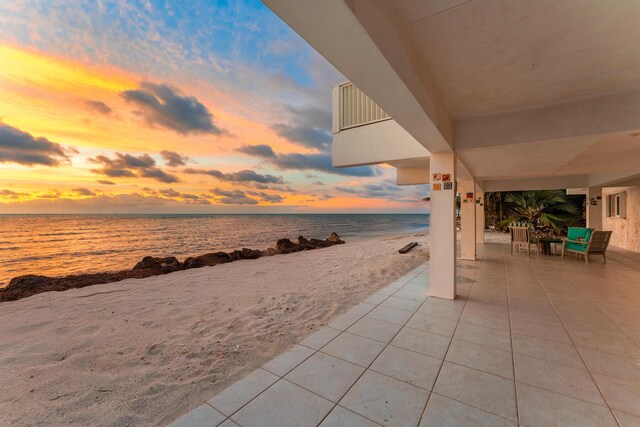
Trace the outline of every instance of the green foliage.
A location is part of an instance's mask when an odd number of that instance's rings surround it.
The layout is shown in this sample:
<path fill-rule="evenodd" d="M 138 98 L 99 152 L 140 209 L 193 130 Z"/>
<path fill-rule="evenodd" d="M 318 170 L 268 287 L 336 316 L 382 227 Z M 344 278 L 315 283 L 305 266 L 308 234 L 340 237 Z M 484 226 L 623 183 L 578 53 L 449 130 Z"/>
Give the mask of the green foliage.
<path fill-rule="evenodd" d="M 487 193 L 485 202 L 487 221 L 497 229 L 503 230 L 513 222 L 528 222 L 536 230 L 547 228 L 557 234 L 568 227 L 579 225 L 583 222 L 582 199 L 578 200 L 571 196 L 567 196 L 563 190 L 538 190 L 535 191 Z"/>

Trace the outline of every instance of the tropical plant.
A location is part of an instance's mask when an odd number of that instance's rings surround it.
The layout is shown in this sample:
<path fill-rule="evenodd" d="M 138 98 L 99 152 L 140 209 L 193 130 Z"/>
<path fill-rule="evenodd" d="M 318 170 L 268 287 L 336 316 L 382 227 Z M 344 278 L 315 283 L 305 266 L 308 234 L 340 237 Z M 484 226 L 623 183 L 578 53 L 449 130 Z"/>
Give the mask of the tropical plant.
<path fill-rule="evenodd" d="M 581 213 L 579 208 L 569 198 L 563 190 L 538 190 L 536 191 L 510 192 L 504 193 L 504 197 L 501 202 L 505 215 L 499 223 L 503 227 L 514 222 L 524 221 L 529 223 L 534 229 L 538 229 L 547 227 L 552 229 L 556 233 L 569 226 L 577 225 L 581 219 Z"/>

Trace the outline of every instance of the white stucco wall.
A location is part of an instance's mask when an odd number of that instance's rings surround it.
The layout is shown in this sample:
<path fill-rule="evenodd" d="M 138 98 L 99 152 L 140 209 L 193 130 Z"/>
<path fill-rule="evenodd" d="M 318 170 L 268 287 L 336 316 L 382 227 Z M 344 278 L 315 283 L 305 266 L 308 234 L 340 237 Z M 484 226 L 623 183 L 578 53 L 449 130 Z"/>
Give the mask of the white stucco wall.
<path fill-rule="evenodd" d="M 613 231 L 610 243 L 612 245 L 637 252 L 640 252 L 640 187 L 633 187 L 623 190 L 627 192 L 626 218 L 621 218 L 607 217 L 606 212 L 606 203 L 603 203 L 603 230 Z M 603 195 L 603 200 L 605 199 L 607 192 L 605 191 Z"/>

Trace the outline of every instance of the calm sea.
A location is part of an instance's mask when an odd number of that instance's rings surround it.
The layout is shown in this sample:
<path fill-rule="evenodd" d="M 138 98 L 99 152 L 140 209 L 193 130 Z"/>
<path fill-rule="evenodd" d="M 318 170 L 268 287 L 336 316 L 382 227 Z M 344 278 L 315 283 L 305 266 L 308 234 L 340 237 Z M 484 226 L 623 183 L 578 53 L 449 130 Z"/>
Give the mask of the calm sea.
<path fill-rule="evenodd" d="M 293 239 L 300 235 L 310 238 L 326 238 L 333 230 L 346 239 L 410 231 L 426 231 L 430 220 L 427 214 L 306 214 L 302 215 L 0 215 L 0 286 L 6 285 L 12 277 L 28 274 L 41 274 L 51 276 L 125 269 L 130 268 L 144 256 L 175 256 L 181 260 L 188 256 L 221 250 L 226 251 L 247 247 L 258 249 L 273 247 L 278 239 L 286 237 Z"/>

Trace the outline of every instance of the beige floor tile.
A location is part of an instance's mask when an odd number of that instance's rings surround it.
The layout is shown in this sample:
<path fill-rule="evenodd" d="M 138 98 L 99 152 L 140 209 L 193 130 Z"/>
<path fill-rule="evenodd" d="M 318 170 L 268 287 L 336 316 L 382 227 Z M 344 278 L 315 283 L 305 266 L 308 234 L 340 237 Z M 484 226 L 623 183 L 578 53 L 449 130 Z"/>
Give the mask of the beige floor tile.
<path fill-rule="evenodd" d="M 378 357 L 372 365 L 370 369 L 410 384 L 430 390 L 432 388 L 442 363 L 442 360 L 416 352 L 392 346 L 388 346 Z"/>
<path fill-rule="evenodd" d="M 418 291 L 402 288 L 392 295 L 398 298 L 401 298 L 422 303 L 427 299 L 428 295 L 428 291 Z"/>
<path fill-rule="evenodd" d="M 257 369 L 229 387 L 216 396 L 206 402 L 222 413 L 228 416 L 235 412 L 252 399 L 276 382 L 280 378 L 275 375 L 262 369 Z"/>
<path fill-rule="evenodd" d="M 374 293 L 363 301 L 363 302 L 377 305 L 381 303 L 389 297 L 387 295 L 383 295 L 376 293 Z"/>
<path fill-rule="evenodd" d="M 529 319 L 521 319 L 512 319 L 511 328 L 512 332 L 516 334 L 535 337 L 567 344 L 572 344 L 572 342 L 561 323 L 551 323 Z"/>
<path fill-rule="evenodd" d="M 380 304 L 381 307 L 385 307 L 397 309 L 413 313 L 423 304 L 419 301 L 408 300 L 406 299 L 392 296 Z"/>
<path fill-rule="evenodd" d="M 407 323 L 406 327 L 408 327 L 449 337 L 452 337 L 458 321 L 438 317 L 416 314 Z"/>
<path fill-rule="evenodd" d="M 515 422 L 506 419 L 440 395 L 432 393 L 421 421 L 418 427 L 453 427 L 466 426 L 489 427 L 502 427 L 517 426 Z"/>
<path fill-rule="evenodd" d="M 571 337 L 578 348 L 583 348 L 630 357 L 640 357 L 640 348 L 629 339 L 627 338 L 619 338 L 601 334 L 592 331 L 580 330 L 569 330 Z"/>
<path fill-rule="evenodd" d="M 264 369 L 276 375 L 281 376 L 285 375 L 294 368 L 314 353 L 314 349 L 299 345 L 295 345 L 293 348 L 273 359 L 263 366 Z"/>
<path fill-rule="evenodd" d="M 316 350 L 322 347 L 339 335 L 342 331 L 328 327 L 324 327 L 302 341 L 299 343 L 302 345 Z"/>
<path fill-rule="evenodd" d="M 227 418 L 218 411 L 207 404 L 202 404 L 169 425 L 169 427 L 215 427 Z"/>
<path fill-rule="evenodd" d="M 454 300 L 440 298 L 434 297 L 430 297 L 428 300 L 430 304 L 435 306 L 452 307 L 457 307 L 462 311 L 467 302 L 466 298 L 457 298 Z"/>
<path fill-rule="evenodd" d="M 517 421 L 516 409 L 515 390 L 513 381 L 466 367 L 444 362 L 434 388 L 434 392 L 511 420 Z"/>
<path fill-rule="evenodd" d="M 633 380 L 622 379 L 596 374 L 592 375 L 610 407 L 634 415 L 640 416 L 640 382 Z"/>
<path fill-rule="evenodd" d="M 359 366 L 323 353 L 316 353 L 296 368 L 284 378 L 333 402 L 337 402 L 356 381 L 361 376 L 365 369 Z"/>
<path fill-rule="evenodd" d="M 454 339 L 451 343 L 445 359 L 447 361 L 493 374 L 513 380 L 513 368 L 512 353 L 507 351 L 470 342 Z"/>
<path fill-rule="evenodd" d="M 574 368 L 565 365 L 561 365 L 544 360 L 516 354 L 515 357 L 515 365 L 516 381 L 541 388 L 575 398 L 584 400 L 596 404 L 605 405 L 601 395 L 592 379 L 590 374 L 586 370 Z"/>
<path fill-rule="evenodd" d="M 328 327 L 339 330 L 343 331 L 347 329 L 363 317 L 363 315 L 348 312 L 338 316 L 333 321 L 328 324 Z"/>
<path fill-rule="evenodd" d="M 617 410 L 613 410 L 614 415 L 618 421 L 621 427 L 640 427 L 640 416 L 631 415 Z"/>
<path fill-rule="evenodd" d="M 428 391 L 377 373 L 372 371 L 367 371 L 339 403 L 341 405 L 367 418 L 386 426 L 402 426 L 417 425 L 427 401 L 429 395 Z"/>
<path fill-rule="evenodd" d="M 617 426 L 615 419 L 608 408 L 527 385 L 518 383 L 517 387 L 519 415 L 521 424 L 530 427 L 549 427 L 553 426 L 562 427 L 568 426 L 597 427 Z"/>
<path fill-rule="evenodd" d="M 517 335 L 513 335 L 513 350 L 515 353 L 542 359 L 552 362 L 576 368 L 586 369 L 577 351 L 573 345 L 561 343 L 554 341 L 543 340 L 539 338 Z"/>
<path fill-rule="evenodd" d="M 436 303 L 430 298 L 421 306 L 417 312 L 418 314 L 444 318 L 457 321 L 460 317 L 462 313 L 463 306 L 459 305 L 445 305 Z"/>
<path fill-rule="evenodd" d="M 387 285 L 387 286 L 399 289 L 405 285 L 408 281 L 408 277 L 404 276 L 399 279 Z"/>
<path fill-rule="evenodd" d="M 347 332 L 385 343 L 390 342 L 393 337 L 397 334 L 401 327 L 402 326 L 377 320 L 366 317 L 361 319 L 350 327 Z"/>
<path fill-rule="evenodd" d="M 495 329 L 501 329 L 499 330 L 509 331 L 510 326 L 509 323 L 509 319 L 508 315 L 495 315 L 491 313 L 480 313 L 468 311 L 465 309 L 461 317 L 460 321 L 468 323 Z"/>
<path fill-rule="evenodd" d="M 366 315 L 366 317 L 391 323 L 402 326 L 412 317 L 412 313 L 407 311 L 391 308 L 385 307 L 381 305 L 376 308 Z"/>
<path fill-rule="evenodd" d="M 381 295 L 390 296 L 395 293 L 398 289 L 399 288 L 389 286 L 385 286 L 387 287 L 382 288 L 377 291 L 377 293 Z"/>
<path fill-rule="evenodd" d="M 353 307 L 347 311 L 347 313 L 352 314 L 363 316 L 370 312 L 373 309 L 378 305 L 366 303 L 363 302 Z"/>
<path fill-rule="evenodd" d="M 364 367 L 368 367 L 375 358 L 381 353 L 385 346 L 383 343 L 373 340 L 345 332 L 321 349 L 322 352 Z"/>
<path fill-rule="evenodd" d="M 290 427 L 314 427 L 318 425 L 334 406 L 331 402 L 285 380 L 280 380 L 257 398 L 244 407 L 230 418 L 243 427 L 262 427 L 267 426 Z"/>
<path fill-rule="evenodd" d="M 511 351 L 511 338 L 509 333 L 505 331 L 493 329 L 481 326 L 460 322 L 454 335 L 454 338 L 489 346 L 495 347 L 507 351 Z"/>
<path fill-rule="evenodd" d="M 395 346 L 425 354 L 439 359 L 443 359 L 446 353 L 450 340 L 450 338 L 439 335 L 410 328 L 403 328 L 392 341 L 391 344 Z"/>
<path fill-rule="evenodd" d="M 402 289 L 404 290 L 413 291 L 421 293 L 426 292 L 428 293 L 429 288 L 429 284 L 425 281 L 419 280 L 421 281 L 415 281 L 415 280 L 406 284 Z"/>
<path fill-rule="evenodd" d="M 340 406 L 336 406 L 320 425 L 319 427 L 376 427 L 380 425 L 355 413 Z"/>
<path fill-rule="evenodd" d="M 636 358 L 632 358 L 623 356 L 586 349 L 578 349 L 581 355 L 590 372 L 623 379 L 633 380 L 640 383 L 640 357 Z"/>

